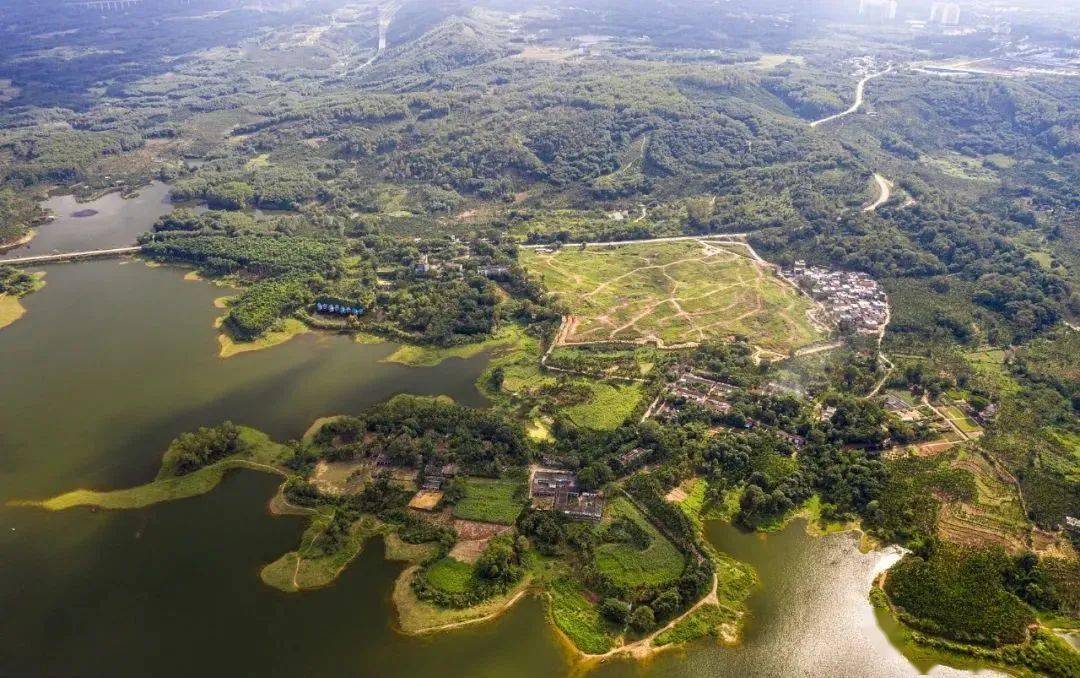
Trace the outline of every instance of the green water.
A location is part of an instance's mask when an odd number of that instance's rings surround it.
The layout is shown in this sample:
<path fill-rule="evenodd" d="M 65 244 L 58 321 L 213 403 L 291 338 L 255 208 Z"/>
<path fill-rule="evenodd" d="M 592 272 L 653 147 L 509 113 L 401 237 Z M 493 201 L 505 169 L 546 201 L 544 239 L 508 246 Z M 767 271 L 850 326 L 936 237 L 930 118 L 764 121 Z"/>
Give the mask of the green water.
<path fill-rule="evenodd" d="M 280 479 L 238 471 L 209 495 L 132 512 L 74 510 L 58 513 L 0 506 L 0 676 L 551 676 L 572 673 L 573 663 L 547 622 L 539 599 L 527 599 L 497 621 L 431 637 L 411 638 L 395 632 L 389 594 L 402 565 L 383 560 L 381 542 L 372 542 L 333 587 L 297 595 L 282 594 L 260 583 L 258 568 L 296 545 L 305 522 L 294 517 L 271 517 L 265 508 Z M 451 360 L 436 368 L 411 368 L 378 362 L 393 350 L 392 345 L 361 346 L 344 337 L 310 334 L 265 351 L 218 359 L 212 300 L 224 292 L 206 283 L 183 281 L 182 271 L 115 260 L 48 267 L 46 288 L 24 299 L 29 314 L 0 332 L 0 504 L 14 498 L 43 497 L 75 487 L 112 488 L 144 482 L 155 474 L 163 448 L 177 433 L 228 418 L 263 429 L 280 440 L 298 436 L 317 416 L 354 411 L 399 392 L 445 393 L 468 405 L 484 404 L 474 385 L 486 359 Z M 743 646 L 731 650 L 706 640 L 642 664 L 614 660 L 595 670 L 600 675 L 754 675 L 903 676 L 932 668 L 935 660 L 905 647 L 895 629 L 879 624 L 866 600 L 869 581 L 884 554 L 860 554 L 848 535 L 812 540 L 797 526 L 766 538 L 711 524 L 708 536 L 718 547 L 757 567 L 764 585 L 751 601 L 752 617 Z M 897 645 L 917 659 L 917 666 L 904 658 Z"/>

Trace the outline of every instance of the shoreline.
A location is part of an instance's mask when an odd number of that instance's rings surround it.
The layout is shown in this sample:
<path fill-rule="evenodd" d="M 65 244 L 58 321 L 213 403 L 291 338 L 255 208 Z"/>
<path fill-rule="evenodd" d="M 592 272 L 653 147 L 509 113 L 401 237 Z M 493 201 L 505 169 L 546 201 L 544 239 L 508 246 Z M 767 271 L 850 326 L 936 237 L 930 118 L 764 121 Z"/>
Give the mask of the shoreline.
<path fill-rule="evenodd" d="M 30 243 L 36 236 L 36 228 L 30 228 L 24 236 L 16 240 L 5 243 L 0 243 L 0 254 L 3 254 Z M 0 261 L 0 265 L 3 265 L 4 261 Z"/>

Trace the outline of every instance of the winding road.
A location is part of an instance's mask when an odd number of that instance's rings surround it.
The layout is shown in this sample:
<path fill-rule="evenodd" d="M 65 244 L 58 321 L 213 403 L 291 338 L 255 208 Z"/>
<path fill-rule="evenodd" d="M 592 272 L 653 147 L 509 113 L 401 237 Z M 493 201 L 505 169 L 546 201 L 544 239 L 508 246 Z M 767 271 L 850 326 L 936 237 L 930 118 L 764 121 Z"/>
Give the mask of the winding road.
<path fill-rule="evenodd" d="M 847 109 L 841 112 L 810 123 L 810 127 L 813 128 L 825 123 L 847 116 L 857 111 L 861 106 L 864 100 L 865 85 L 869 80 L 886 74 L 892 72 L 893 67 L 889 66 L 886 70 L 867 75 L 859 81 L 856 87 L 855 98 L 855 102 Z"/>
<path fill-rule="evenodd" d="M 874 173 L 874 179 L 877 184 L 879 192 L 878 198 L 872 203 L 863 208 L 862 212 L 872 212 L 887 202 L 891 196 L 891 183 L 880 174 Z"/>

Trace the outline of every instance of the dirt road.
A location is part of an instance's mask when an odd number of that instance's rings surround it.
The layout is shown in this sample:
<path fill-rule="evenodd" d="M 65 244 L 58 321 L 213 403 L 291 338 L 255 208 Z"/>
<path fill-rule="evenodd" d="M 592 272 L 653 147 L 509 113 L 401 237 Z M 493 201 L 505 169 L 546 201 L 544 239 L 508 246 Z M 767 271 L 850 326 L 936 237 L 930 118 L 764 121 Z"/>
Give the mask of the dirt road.
<path fill-rule="evenodd" d="M 874 173 L 874 179 L 879 189 L 879 194 L 876 200 L 863 208 L 862 212 L 872 212 L 885 203 L 890 199 L 892 184 L 880 174 Z"/>
<path fill-rule="evenodd" d="M 857 111 L 862 105 L 864 98 L 865 85 L 870 80 L 892 72 L 893 67 L 891 66 L 884 71 L 877 72 L 866 76 L 857 83 L 854 103 L 846 110 L 810 123 L 810 127 L 813 128 L 825 123 L 847 116 Z"/>

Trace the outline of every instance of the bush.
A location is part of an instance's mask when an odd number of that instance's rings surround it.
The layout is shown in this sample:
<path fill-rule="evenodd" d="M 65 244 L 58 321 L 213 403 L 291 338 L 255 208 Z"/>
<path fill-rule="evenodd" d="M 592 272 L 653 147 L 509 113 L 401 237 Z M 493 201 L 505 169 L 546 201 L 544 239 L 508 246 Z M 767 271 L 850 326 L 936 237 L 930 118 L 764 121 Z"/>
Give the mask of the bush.
<path fill-rule="evenodd" d="M 652 608 L 647 605 L 641 605 L 634 609 L 630 616 L 629 621 L 630 626 L 635 630 L 642 633 L 652 630 L 656 625 L 656 620 Z"/>
<path fill-rule="evenodd" d="M 605 598 L 601 603 L 599 607 L 599 612 L 606 618 L 618 624 L 625 624 L 630 616 L 630 604 L 616 598 Z"/>

